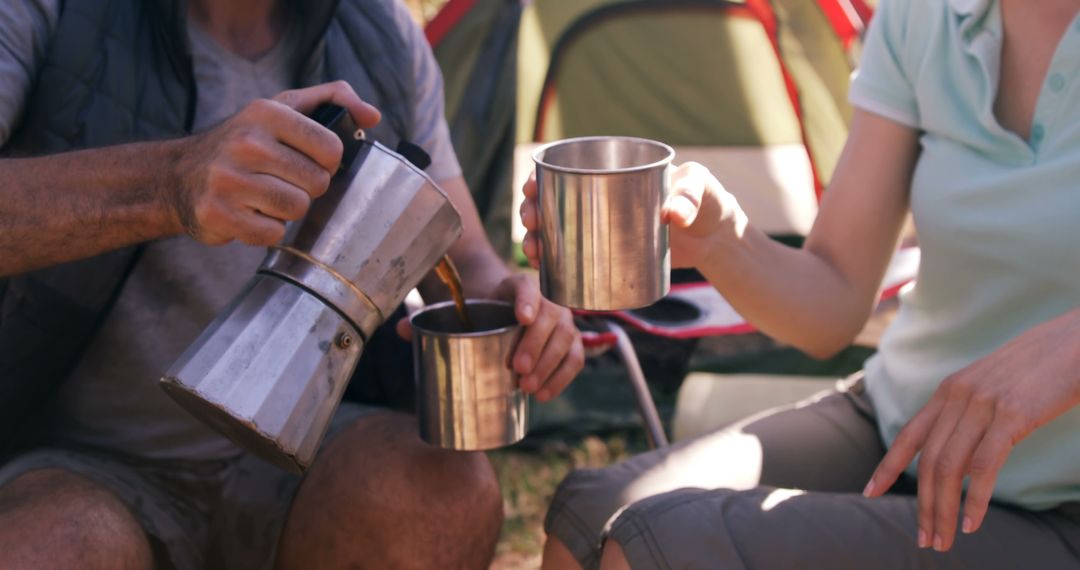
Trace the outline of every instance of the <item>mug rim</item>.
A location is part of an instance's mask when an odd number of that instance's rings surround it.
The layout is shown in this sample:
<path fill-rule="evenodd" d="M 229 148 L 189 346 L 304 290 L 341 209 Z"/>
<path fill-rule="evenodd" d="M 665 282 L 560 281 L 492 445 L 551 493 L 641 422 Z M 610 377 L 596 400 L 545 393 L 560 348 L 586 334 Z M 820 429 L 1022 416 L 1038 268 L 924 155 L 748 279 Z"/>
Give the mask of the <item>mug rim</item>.
<path fill-rule="evenodd" d="M 676 154 L 674 148 L 662 142 L 641 137 L 623 136 L 584 136 L 557 140 L 546 143 L 536 148 L 532 153 L 532 158 L 535 164 L 554 171 L 574 174 L 609 175 L 630 173 L 653 169 L 670 164 Z M 667 154 L 664 158 L 647 164 L 614 169 L 565 167 L 545 162 L 541 157 L 548 149 L 565 144 L 600 141 L 615 140 L 629 141 L 651 145 L 665 150 Z"/>
<path fill-rule="evenodd" d="M 414 333 L 421 333 L 425 336 L 451 338 L 476 338 L 500 335 L 512 331 L 519 330 L 523 327 L 516 319 L 516 312 L 514 324 L 496 328 L 492 328 L 469 332 L 446 332 L 429 329 L 415 324 L 416 318 L 426 313 L 454 306 L 454 300 L 448 300 L 424 306 L 409 316 L 409 321 Z M 466 306 L 475 305 L 489 305 L 502 306 L 514 311 L 514 305 L 503 300 L 476 298 L 465 298 Z"/>

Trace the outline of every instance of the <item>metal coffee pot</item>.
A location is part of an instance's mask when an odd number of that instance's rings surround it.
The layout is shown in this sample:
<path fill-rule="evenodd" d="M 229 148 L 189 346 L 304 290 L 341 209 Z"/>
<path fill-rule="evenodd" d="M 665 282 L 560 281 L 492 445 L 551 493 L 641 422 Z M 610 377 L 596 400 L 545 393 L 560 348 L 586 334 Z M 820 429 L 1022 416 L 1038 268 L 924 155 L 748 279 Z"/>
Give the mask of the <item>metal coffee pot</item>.
<path fill-rule="evenodd" d="M 281 244 L 273 247 L 244 290 L 216 317 L 159 381 L 164 390 L 193 415 L 259 456 L 291 472 L 301 472 L 310 466 L 368 338 L 439 260 L 462 231 L 460 216 L 442 190 L 421 170 L 400 155 L 375 142 L 365 141 L 344 109 L 324 105 L 311 116 L 337 133 L 346 145 L 341 168 L 332 179 L 327 193 L 314 201 L 306 218 L 295 226 Z"/>

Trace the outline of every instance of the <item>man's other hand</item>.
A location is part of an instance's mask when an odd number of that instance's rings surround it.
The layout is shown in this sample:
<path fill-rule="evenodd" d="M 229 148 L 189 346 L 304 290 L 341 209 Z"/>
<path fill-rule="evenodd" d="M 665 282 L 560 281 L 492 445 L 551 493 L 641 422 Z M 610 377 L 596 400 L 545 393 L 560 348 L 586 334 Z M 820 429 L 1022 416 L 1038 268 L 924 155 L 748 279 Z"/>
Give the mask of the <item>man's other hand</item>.
<path fill-rule="evenodd" d="M 517 273 L 502 281 L 493 293 L 494 298 L 514 303 L 517 320 L 525 329 L 511 360 L 512 369 L 521 375 L 520 388 L 527 393 L 534 394 L 540 402 L 546 402 L 559 395 L 584 367 L 584 352 L 581 335 L 575 325 L 570 310 L 555 304 L 542 297 L 535 277 Z"/>

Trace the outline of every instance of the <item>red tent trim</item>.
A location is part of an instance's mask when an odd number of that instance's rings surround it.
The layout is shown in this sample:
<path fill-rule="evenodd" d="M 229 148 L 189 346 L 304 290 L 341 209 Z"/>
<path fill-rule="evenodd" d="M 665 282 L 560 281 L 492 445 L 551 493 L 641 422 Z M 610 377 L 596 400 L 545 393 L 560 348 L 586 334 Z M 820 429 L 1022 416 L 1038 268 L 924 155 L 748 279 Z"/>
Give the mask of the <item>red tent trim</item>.
<path fill-rule="evenodd" d="M 430 45 L 435 48 L 442 40 L 475 5 L 477 0 L 449 0 L 436 15 L 425 27 L 425 35 Z"/>

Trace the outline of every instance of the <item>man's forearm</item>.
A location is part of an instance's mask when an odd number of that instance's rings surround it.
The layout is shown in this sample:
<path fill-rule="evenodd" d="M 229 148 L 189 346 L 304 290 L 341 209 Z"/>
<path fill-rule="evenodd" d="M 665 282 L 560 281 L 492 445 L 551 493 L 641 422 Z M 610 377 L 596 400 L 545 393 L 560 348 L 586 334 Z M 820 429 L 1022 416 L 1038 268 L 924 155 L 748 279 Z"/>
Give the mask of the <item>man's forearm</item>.
<path fill-rule="evenodd" d="M 88 257 L 121 247 L 179 233 L 184 230 L 169 204 L 168 186 L 174 178 L 171 174 L 179 151 L 179 140 L 124 145 L 38 157 L 0 160 L 0 277 L 46 266 Z"/>

